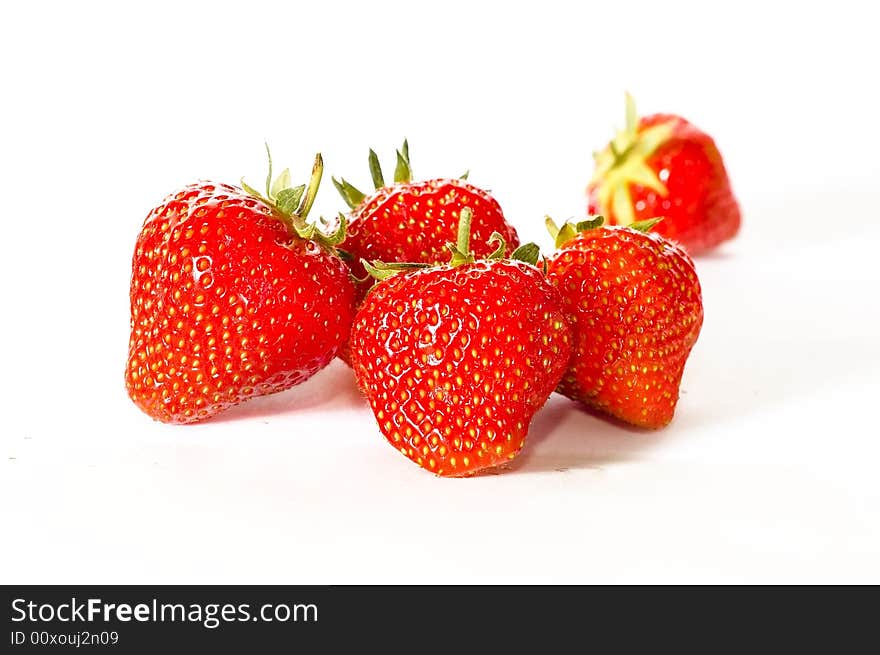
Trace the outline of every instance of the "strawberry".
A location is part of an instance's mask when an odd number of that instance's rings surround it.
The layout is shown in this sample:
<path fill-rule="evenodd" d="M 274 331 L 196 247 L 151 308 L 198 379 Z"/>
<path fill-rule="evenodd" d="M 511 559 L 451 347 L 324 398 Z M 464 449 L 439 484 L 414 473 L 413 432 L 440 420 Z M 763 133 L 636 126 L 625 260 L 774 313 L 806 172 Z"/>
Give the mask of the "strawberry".
<path fill-rule="evenodd" d="M 485 260 L 477 261 L 468 248 L 470 209 L 461 209 L 460 228 L 451 263 L 439 266 L 366 264 L 373 275 L 386 278 L 371 289 L 356 316 L 351 337 L 351 357 L 358 384 L 367 397 L 383 435 L 398 450 L 423 468 L 442 476 L 463 476 L 508 462 L 522 449 L 531 419 L 559 382 L 571 354 L 570 329 L 564 316 L 559 294 L 533 264 L 539 255 L 533 243 L 517 249 L 510 260 L 504 258 L 506 244 L 497 232 L 491 239 L 501 245 Z M 397 267 L 405 270 L 389 276 Z"/>
<path fill-rule="evenodd" d="M 549 217 L 546 221 L 559 249 L 548 261 L 548 278 L 561 292 L 567 314 L 573 322 L 573 353 L 570 365 L 558 387 L 559 392 L 634 425 L 647 428 L 661 428 L 672 419 L 679 395 L 679 387 L 686 360 L 698 336 L 703 320 L 701 289 L 692 261 L 680 246 L 655 233 L 646 233 L 657 220 L 633 224 L 629 227 L 602 227 L 603 218 L 574 225 L 567 223 L 560 230 Z"/>
<path fill-rule="evenodd" d="M 304 222 L 320 183 L 323 165 L 318 154 L 309 184 L 291 188 L 287 169 L 272 184 L 271 157 L 265 197 L 243 183 L 244 188 L 199 181 L 169 196 L 147 216 L 135 246 L 130 290 L 131 335 L 125 380 L 128 394 L 138 407 L 158 421 L 184 423 L 205 419 L 249 398 L 284 390 L 305 380 L 332 360 L 350 329 L 354 311 L 354 290 L 347 268 L 332 250 L 344 234 L 344 221 L 335 235 L 327 236 Z"/>
<path fill-rule="evenodd" d="M 741 223 L 740 208 L 734 196 L 722 158 L 712 138 L 680 116 L 660 113 L 638 119 L 633 99 L 627 93 L 626 128 L 617 135 L 602 152 L 595 155 L 596 169 L 587 189 L 590 214 L 603 214 L 611 224 L 625 225 L 659 216 L 665 217 L 656 229 L 657 233 L 679 242 L 693 254 L 712 248 L 736 235 Z"/>
<path fill-rule="evenodd" d="M 408 142 L 404 141 L 402 149 L 398 150 L 393 184 L 386 185 L 376 152 L 369 151 L 369 166 L 375 192 L 367 196 L 344 179 L 333 179 L 334 184 L 352 211 L 346 236 L 345 251 L 354 276 L 361 280 L 357 287 L 358 304 L 374 282 L 361 264 L 361 259 L 389 262 L 420 262 L 430 264 L 442 263 L 448 256 L 447 243 L 455 241 L 461 209 L 466 206 L 472 210 L 472 239 L 475 243 L 475 256 L 484 257 L 490 254 L 489 240 L 493 232 L 499 232 L 507 245 L 507 255 L 520 245 L 516 230 L 507 223 L 498 202 L 487 192 L 467 183 L 468 172 L 460 178 L 442 178 L 413 183 Z M 346 343 L 340 357 L 348 363 L 348 349 Z"/>
<path fill-rule="evenodd" d="M 508 254 L 519 246 L 517 232 L 506 221 L 498 202 L 487 192 L 466 182 L 467 174 L 458 179 L 442 178 L 413 183 L 408 144 L 405 140 L 402 149 L 398 151 L 393 184 L 386 185 L 376 153 L 370 149 L 369 164 L 375 192 L 368 196 L 358 190 L 344 179 L 333 179 L 334 184 L 352 211 L 346 237 L 345 251 L 352 255 L 351 266 L 356 276 L 363 277 L 366 272 L 359 261 L 378 259 L 385 262 L 405 262 L 442 263 L 448 256 L 447 243 L 455 242 L 461 209 L 468 206 L 472 212 L 471 235 L 477 257 L 485 257 L 493 251 L 488 243 L 493 232 L 498 232 L 507 244 Z"/>

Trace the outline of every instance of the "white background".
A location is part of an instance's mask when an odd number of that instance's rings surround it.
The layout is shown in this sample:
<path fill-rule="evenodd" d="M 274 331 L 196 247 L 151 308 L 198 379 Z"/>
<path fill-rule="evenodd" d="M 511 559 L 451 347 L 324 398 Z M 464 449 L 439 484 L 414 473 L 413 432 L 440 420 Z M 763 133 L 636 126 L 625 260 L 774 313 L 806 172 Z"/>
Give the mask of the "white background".
<path fill-rule="evenodd" d="M 228 3 L 13 3 L 5 8 L 0 30 L 0 121 L 2 333 L 0 476 L 0 582 L 119 583 L 558 582 L 880 582 L 880 415 L 880 312 L 877 297 L 880 205 L 876 20 L 857 2 L 709 6 L 715 3 L 561 3 L 544 0 L 536 3 Z M 549 247 L 541 217 L 582 216 L 591 156 L 622 122 L 624 90 L 634 93 L 642 110 L 680 112 L 717 137 L 745 215 L 741 237 L 697 262 L 704 289 L 706 323 L 686 369 L 677 418 L 661 433 L 636 433 L 592 417 L 555 394 L 534 422 L 526 451 L 508 473 L 463 480 L 441 480 L 413 466 L 384 442 L 346 367 L 336 362 L 300 388 L 232 410 L 223 421 L 185 428 L 154 424 L 128 401 L 124 389 L 131 251 L 144 216 L 164 195 L 198 178 L 262 180 L 264 139 L 303 182 L 315 151 L 322 150 L 329 171 L 367 187 L 366 149 L 372 145 L 387 162 L 403 136 L 409 137 L 417 176 L 457 175 L 470 167 L 473 182 L 492 189 L 521 235 Z M 342 205 L 327 183 L 315 211 L 331 215 Z"/>

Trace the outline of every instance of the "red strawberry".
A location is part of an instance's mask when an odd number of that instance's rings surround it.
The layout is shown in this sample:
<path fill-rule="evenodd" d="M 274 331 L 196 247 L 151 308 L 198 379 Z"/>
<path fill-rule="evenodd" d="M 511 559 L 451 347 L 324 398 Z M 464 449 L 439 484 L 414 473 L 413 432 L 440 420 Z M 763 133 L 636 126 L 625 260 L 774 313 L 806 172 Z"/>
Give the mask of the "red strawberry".
<path fill-rule="evenodd" d="M 560 248 L 548 262 L 548 278 L 561 291 L 567 315 L 573 320 L 573 354 L 570 365 L 559 386 L 559 392 L 635 425 L 648 428 L 661 428 L 672 419 L 679 394 L 679 387 L 686 359 L 697 339 L 703 320 L 701 289 L 692 261 L 680 247 L 658 234 L 645 233 L 656 221 L 637 223 L 629 227 L 601 227 L 603 218 L 575 225 L 567 223 L 560 231 L 548 217 L 548 225 Z"/>
<path fill-rule="evenodd" d="M 504 242 L 497 233 L 492 239 L 502 244 L 487 260 L 476 261 L 468 249 L 469 209 L 462 209 L 460 234 L 451 264 L 395 274 L 372 287 L 356 317 L 351 336 L 351 359 L 359 385 L 368 398 L 382 433 L 393 446 L 423 468 L 443 476 L 463 476 L 510 461 L 522 448 L 531 419 L 557 385 L 571 354 L 570 329 L 563 315 L 560 296 L 535 265 L 503 258 Z M 537 247 L 532 244 L 519 248 L 513 255 L 536 262 Z M 380 265 L 376 275 L 388 275 L 388 268 Z"/>
<path fill-rule="evenodd" d="M 287 169 L 270 186 L 271 166 L 265 197 L 243 184 L 247 189 L 201 181 L 171 195 L 148 215 L 137 241 L 132 264 L 131 299 L 131 334 L 125 384 L 132 400 L 151 417 L 165 422 L 184 423 L 205 419 L 248 398 L 280 391 L 302 382 L 331 361 L 348 334 L 354 311 L 354 290 L 347 268 L 333 252 L 333 245 L 341 239 L 345 224 L 330 238 L 304 222 L 320 183 L 323 162 L 318 154 L 309 185 L 290 188 Z"/>
<path fill-rule="evenodd" d="M 405 140 L 402 149 L 398 151 L 393 184 L 386 185 L 376 152 L 369 150 L 369 166 L 376 191 L 368 196 L 343 179 L 333 181 L 343 198 L 352 210 L 344 250 L 352 256 L 348 260 L 355 277 L 366 280 L 358 286 L 357 295 L 360 302 L 373 282 L 366 274 L 360 260 L 392 262 L 419 262 L 431 264 L 442 263 L 448 256 L 447 243 L 455 240 L 461 208 L 468 206 L 472 211 L 472 239 L 475 244 L 475 256 L 484 257 L 490 254 L 489 239 L 493 232 L 499 232 L 507 245 L 507 255 L 520 245 L 516 230 L 507 223 L 498 202 L 487 192 L 466 182 L 467 173 L 460 179 L 443 178 L 413 183 L 408 144 Z M 339 357 L 347 361 L 347 347 Z"/>
<path fill-rule="evenodd" d="M 657 114 L 638 119 L 633 99 L 627 94 L 626 129 L 618 133 L 605 149 L 596 155 L 596 170 L 587 188 L 590 214 L 603 214 L 611 224 L 625 225 L 659 216 L 665 217 L 656 229 L 657 233 L 680 242 L 693 254 L 709 249 L 735 236 L 739 230 L 741 219 L 739 206 L 734 196 L 722 158 L 712 138 L 681 117 L 669 114 Z"/>
<path fill-rule="evenodd" d="M 343 179 L 333 181 L 343 198 L 352 210 L 346 237 L 345 251 L 352 255 L 351 265 L 358 278 L 365 275 L 360 259 L 400 262 L 442 263 L 448 256 L 447 243 L 455 242 L 461 209 L 468 206 L 473 213 L 471 238 L 475 243 L 475 257 L 485 257 L 492 252 L 489 242 L 492 232 L 498 232 L 507 244 L 508 254 L 520 245 L 515 229 L 507 223 L 498 202 L 485 191 L 470 184 L 465 180 L 467 173 L 459 179 L 442 178 L 413 183 L 408 144 L 405 140 L 402 149 L 398 151 L 393 184 L 386 185 L 376 154 L 370 149 L 369 166 L 376 191 L 368 197 Z"/>

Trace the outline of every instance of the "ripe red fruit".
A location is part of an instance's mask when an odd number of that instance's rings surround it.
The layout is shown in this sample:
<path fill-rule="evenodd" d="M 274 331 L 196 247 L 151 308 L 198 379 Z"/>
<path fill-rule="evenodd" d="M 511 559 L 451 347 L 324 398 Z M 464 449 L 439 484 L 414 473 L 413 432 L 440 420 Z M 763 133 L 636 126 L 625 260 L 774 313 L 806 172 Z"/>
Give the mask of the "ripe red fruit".
<path fill-rule="evenodd" d="M 645 232 L 655 221 L 634 224 L 629 227 L 601 227 L 602 220 L 601 216 L 595 221 L 564 225 L 560 231 L 548 217 L 548 225 L 560 248 L 548 261 L 548 279 L 561 291 L 566 313 L 573 322 L 573 353 L 570 365 L 558 387 L 559 392 L 634 425 L 658 429 L 671 421 L 679 395 L 679 387 L 686 360 L 698 336 L 703 320 L 701 289 L 692 261 L 680 247 L 658 234 Z"/>
<path fill-rule="evenodd" d="M 270 186 L 271 166 L 265 197 L 243 184 L 246 189 L 200 181 L 172 194 L 148 214 L 135 247 L 130 291 L 131 311 L 131 335 L 125 380 L 129 397 L 148 415 L 163 422 L 184 423 L 205 419 L 248 398 L 280 391 L 302 382 L 331 361 L 348 334 L 354 311 L 354 289 L 347 268 L 333 252 L 333 245 L 343 238 L 344 225 L 330 238 L 304 222 L 320 183 L 323 162 L 318 154 L 309 186 L 290 187 L 287 169 Z"/>
<path fill-rule="evenodd" d="M 500 234 L 506 245 L 505 254 L 509 254 L 520 245 L 516 230 L 507 223 L 498 202 L 487 192 L 468 183 L 464 178 L 444 178 L 413 182 L 408 143 L 404 141 L 402 149 L 398 151 L 393 184 L 386 185 L 376 152 L 369 150 L 369 166 L 376 191 L 368 196 L 343 179 L 332 180 L 351 211 L 344 249 L 354 277 L 364 281 L 357 284 L 357 299 L 359 304 L 374 281 L 367 275 L 360 259 L 390 262 L 420 262 L 428 264 L 443 263 L 448 257 L 447 243 L 455 241 L 461 209 L 468 207 L 472 212 L 472 240 L 475 244 L 474 253 L 478 258 L 491 254 L 490 237 L 495 232 Z M 348 362 L 347 343 L 339 357 Z"/>
<path fill-rule="evenodd" d="M 626 128 L 617 135 L 602 152 L 596 154 L 596 170 L 587 188 L 590 214 L 603 214 L 610 224 L 627 225 L 658 216 L 665 218 L 656 228 L 657 233 L 679 242 L 693 254 L 712 248 L 736 235 L 741 223 L 740 208 L 734 196 L 722 158 L 712 138 L 680 116 L 660 113 L 638 119 L 633 99 L 627 94 Z"/>
<path fill-rule="evenodd" d="M 425 469 L 443 476 L 463 476 L 508 462 L 521 450 L 531 419 L 557 385 L 571 354 L 569 327 L 563 315 L 560 296 L 535 265 L 503 258 L 504 243 L 486 260 L 478 261 L 468 252 L 467 233 L 468 209 L 462 210 L 462 228 L 451 264 L 395 273 L 371 289 L 357 314 L 351 335 L 351 357 L 358 384 L 367 397 L 384 437 L 399 451 Z M 537 258 L 537 246 L 523 246 L 513 255 L 534 262 Z M 376 275 L 387 275 L 389 268 L 377 263 Z M 497 233 L 492 240 L 502 242 Z"/>
<path fill-rule="evenodd" d="M 443 263 L 448 257 L 447 243 L 455 242 L 461 210 L 466 206 L 472 210 L 471 235 L 475 257 L 485 257 L 492 252 L 489 242 L 492 232 L 498 232 L 505 241 L 507 255 L 519 246 L 517 232 L 506 221 L 498 203 L 489 193 L 470 184 L 463 178 L 443 178 L 417 182 L 412 181 L 408 144 L 405 140 L 402 149 L 398 151 L 393 184 L 386 185 L 376 154 L 370 149 L 369 164 L 372 178 L 376 191 L 368 196 L 343 179 L 333 181 L 343 198 L 352 210 L 346 237 L 345 251 L 351 255 L 350 263 L 356 276 L 362 278 L 366 274 L 360 260 L 392 262 L 421 262 L 430 264 Z"/>

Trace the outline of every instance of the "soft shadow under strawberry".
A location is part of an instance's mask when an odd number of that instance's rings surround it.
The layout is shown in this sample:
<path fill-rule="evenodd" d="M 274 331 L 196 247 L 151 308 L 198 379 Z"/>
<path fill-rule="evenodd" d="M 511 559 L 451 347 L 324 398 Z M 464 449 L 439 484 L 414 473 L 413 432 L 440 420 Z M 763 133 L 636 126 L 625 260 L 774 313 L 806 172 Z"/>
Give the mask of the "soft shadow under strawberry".
<path fill-rule="evenodd" d="M 366 406 L 366 400 L 358 389 L 351 371 L 345 364 L 336 360 L 303 384 L 279 393 L 254 398 L 232 408 L 207 421 L 211 423 L 218 422 L 246 420 L 295 413 L 320 407 L 322 411 L 331 412 L 335 410 L 353 409 Z"/>
<path fill-rule="evenodd" d="M 508 472 L 519 473 L 564 472 L 573 469 L 600 469 L 609 464 L 637 460 L 644 453 L 658 446 L 668 433 L 669 429 L 656 431 L 638 428 L 613 419 L 555 393 L 533 420 L 523 452 L 503 470 Z"/>

